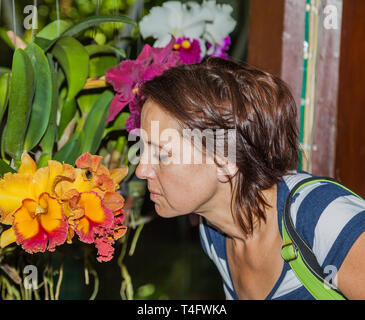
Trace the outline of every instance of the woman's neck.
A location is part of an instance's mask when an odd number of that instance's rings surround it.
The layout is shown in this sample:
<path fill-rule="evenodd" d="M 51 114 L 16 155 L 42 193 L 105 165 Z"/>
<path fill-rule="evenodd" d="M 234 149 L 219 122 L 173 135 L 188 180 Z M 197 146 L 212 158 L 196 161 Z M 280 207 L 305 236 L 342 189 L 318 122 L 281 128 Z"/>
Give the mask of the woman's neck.
<path fill-rule="evenodd" d="M 239 244 L 240 242 L 243 244 L 250 242 L 259 240 L 259 242 L 270 242 L 270 239 L 277 236 L 278 227 L 276 203 L 277 199 L 277 186 L 276 184 L 269 189 L 262 191 L 263 199 L 271 206 L 264 209 L 266 220 L 266 222 L 262 220 L 260 222 L 256 219 L 253 224 L 253 233 L 250 235 L 245 234 L 240 226 L 234 219 L 230 209 L 232 193 L 229 185 L 225 184 L 224 188 L 218 192 L 216 197 L 210 205 L 210 210 L 206 210 L 199 214 L 206 218 L 208 222 L 214 226 L 228 237 L 232 238 L 233 242 Z"/>

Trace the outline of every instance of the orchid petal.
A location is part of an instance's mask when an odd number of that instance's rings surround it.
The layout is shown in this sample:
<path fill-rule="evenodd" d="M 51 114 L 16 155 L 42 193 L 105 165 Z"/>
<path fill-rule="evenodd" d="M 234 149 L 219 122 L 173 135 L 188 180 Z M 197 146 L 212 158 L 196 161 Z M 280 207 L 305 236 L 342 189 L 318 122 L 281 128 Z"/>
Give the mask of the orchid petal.
<path fill-rule="evenodd" d="M 6 173 L 0 181 L 0 215 L 1 217 L 0 222 L 4 224 L 12 224 L 13 218 L 13 214 L 22 204 L 23 199 L 28 198 L 35 198 L 33 186 L 33 177 L 29 174 L 20 174 Z"/>
<path fill-rule="evenodd" d="M 126 166 L 122 168 L 117 168 L 110 170 L 110 176 L 112 180 L 113 180 L 115 184 L 118 184 L 127 176 L 128 172 L 128 166 Z"/>
<path fill-rule="evenodd" d="M 88 171 L 92 172 L 96 172 L 98 169 L 101 162 L 102 158 L 101 156 L 93 155 L 89 154 L 91 153 L 86 152 L 86 153 L 82 155 L 77 159 L 75 163 L 78 168 L 90 170 Z"/>
<path fill-rule="evenodd" d="M 113 121 L 115 117 L 119 114 L 119 112 L 123 110 L 123 109 L 128 103 L 128 101 L 120 101 L 121 95 L 117 93 L 114 97 L 109 108 L 109 112 L 108 117 L 106 121 L 108 122 Z"/>
<path fill-rule="evenodd" d="M 20 174 L 29 173 L 29 174 L 33 174 L 36 172 L 37 168 L 37 166 L 34 160 L 30 157 L 28 153 L 24 152 L 23 153 L 21 157 L 21 164 L 18 170 L 19 175 Z"/>
<path fill-rule="evenodd" d="M 104 196 L 103 201 L 104 205 L 113 212 L 117 211 L 123 208 L 125 200 L 123 196 L 120 194 L 116 192 L 106 192 Z"/>
<path fill-rule="evenodd" d="M 0 236 L 0 247 L 3 248 L 16 241 L 16 234 L 13 228 L 12 227 L 2 232 Z"/>
<path fill-rule="evenodd" d="M 76 227 L 75 231 L 79 236 L 80 240 L 84 242 L 89 243 L 93 242 L 96 230 L 97 227 L 102 226 L 108 228 L 112 225 L 113 221 L 113 212 L 104 205 L 101 197 L 95 192 L 91 191 L 92 192 L 85 192 L 81 193 L 79 198 L 77 204 L 80 207 L 84 210 L 84 217 L 78 221 L 76 221 Z"/>

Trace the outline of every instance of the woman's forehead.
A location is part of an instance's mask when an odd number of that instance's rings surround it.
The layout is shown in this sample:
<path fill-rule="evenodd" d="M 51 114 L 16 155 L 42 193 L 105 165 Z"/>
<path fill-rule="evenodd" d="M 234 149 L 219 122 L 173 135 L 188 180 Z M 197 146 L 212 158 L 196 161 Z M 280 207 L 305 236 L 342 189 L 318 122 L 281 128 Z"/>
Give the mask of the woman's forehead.
<path fill-rule="evenodd" d="M 157 128 L 161 131 L 167 129 L 174 129 L 179 130 L 178 122 L 172 117 L 158 104 L 151 99 L 147 99 L 143 106 L 141 114 L 141 128 L 147 131 L 151 130 L 152 127 Z"/>

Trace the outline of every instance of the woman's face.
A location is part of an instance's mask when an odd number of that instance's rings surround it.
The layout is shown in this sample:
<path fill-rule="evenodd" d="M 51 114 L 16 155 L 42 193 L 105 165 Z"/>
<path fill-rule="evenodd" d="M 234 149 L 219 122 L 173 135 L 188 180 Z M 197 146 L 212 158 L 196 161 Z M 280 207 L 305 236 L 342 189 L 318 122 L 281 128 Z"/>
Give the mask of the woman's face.
<path fill-rule="evenodd" d="M 192 213 L 203 213 L 211 208 L 215 196 L 219 187 L 219 182 L 217 178 L 217 166 L 211 161 L 204 161 L 204 156 L 196 149 L 192 147 L 192 143 L 179 134 L 177 121 L 166 113 L 158 104 L 149 99 L 143 105 L 141 116 L 141 138 L 143 141 L 143 146 L 140 162 L 136 170 L 137 177 L 141 179 L 147 179 L 148 184 L 148 188 L 151 194 L 151 199 L 155 204 L 155 209 L 158 214 L 163 217 L 172 217 Z M 201 155 L 202 163 L 190 161 L 189 153 L 185 150 L 189 150 L 196 155 Z M 199 156 L 193 159 L 199 159 Z"/>

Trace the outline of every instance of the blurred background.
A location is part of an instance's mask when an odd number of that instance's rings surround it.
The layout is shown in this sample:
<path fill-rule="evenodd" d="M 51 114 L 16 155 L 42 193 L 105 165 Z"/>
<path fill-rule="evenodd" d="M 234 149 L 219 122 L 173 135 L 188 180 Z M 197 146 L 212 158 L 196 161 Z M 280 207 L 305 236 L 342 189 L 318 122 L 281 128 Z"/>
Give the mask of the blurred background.
<path fill-rule="evenodd" d="M 316 174 L 335 177 L 359 194 L 365 196 L 365 172 L 363 165 L 365 158 L 365 132 L 364 128 L 365 112 L 365 0 L 240 0 L 220 1 L 216 2 L 230 4 L 234 9 L 232 14 L 237 24 L 231 36 L 232 42 L 229 52 L 231 58 L 249 63 L 279 76 L 289 84 L 298 106 L 302 150 L 300 168 Z M 126 254 L 124 259 L 132 282 L 135 299 L 224 299 L 222 283 L 217 269 L 204 253 L 200 245 L 197 220 L 188 216 L 171 219 L 160 218 L 155 212 L 147 190 L 140 204 L 141 212 L 152 219 L 144 226 L 132 256 Z M 0 27 L 6 30 L 13 30 L 20 36 L 29 41 L 42 27 L 60 18 L 73 24 L 88 16 L 105 14 L 124 15 L 138 21 L 154 6 L 162 5 L 164 1 L 114 0 L 0 0 Z M 123 276 L 115 257 L 111 262 L 93 265 L 99 277 L 97 294 L 94 287 L 85 284 L 82 253 L 75 249 L 63 248 L 65 255 L 69 257 L 65 265 L 60 299 L 86 299 L 95 293 L 95 299 L 119 299 Z M 102 24 L 82 35 L 79 41 L 106 44 L 111 38 L 118 39 L 118 47 L 125 50 L 127 58 L 135 59 L 142 46 L 137 28 L 125 25 Z M 38 29 L 25 29 L 23 23 L 26 14 L 23 10 L 28 5 L 36 5 L 38 9 Z M 12 59 L 12 50 L 0 38 L 0 66 L 10 68 Z M 117 247 L 116 257 L 123 248 Z"/>

